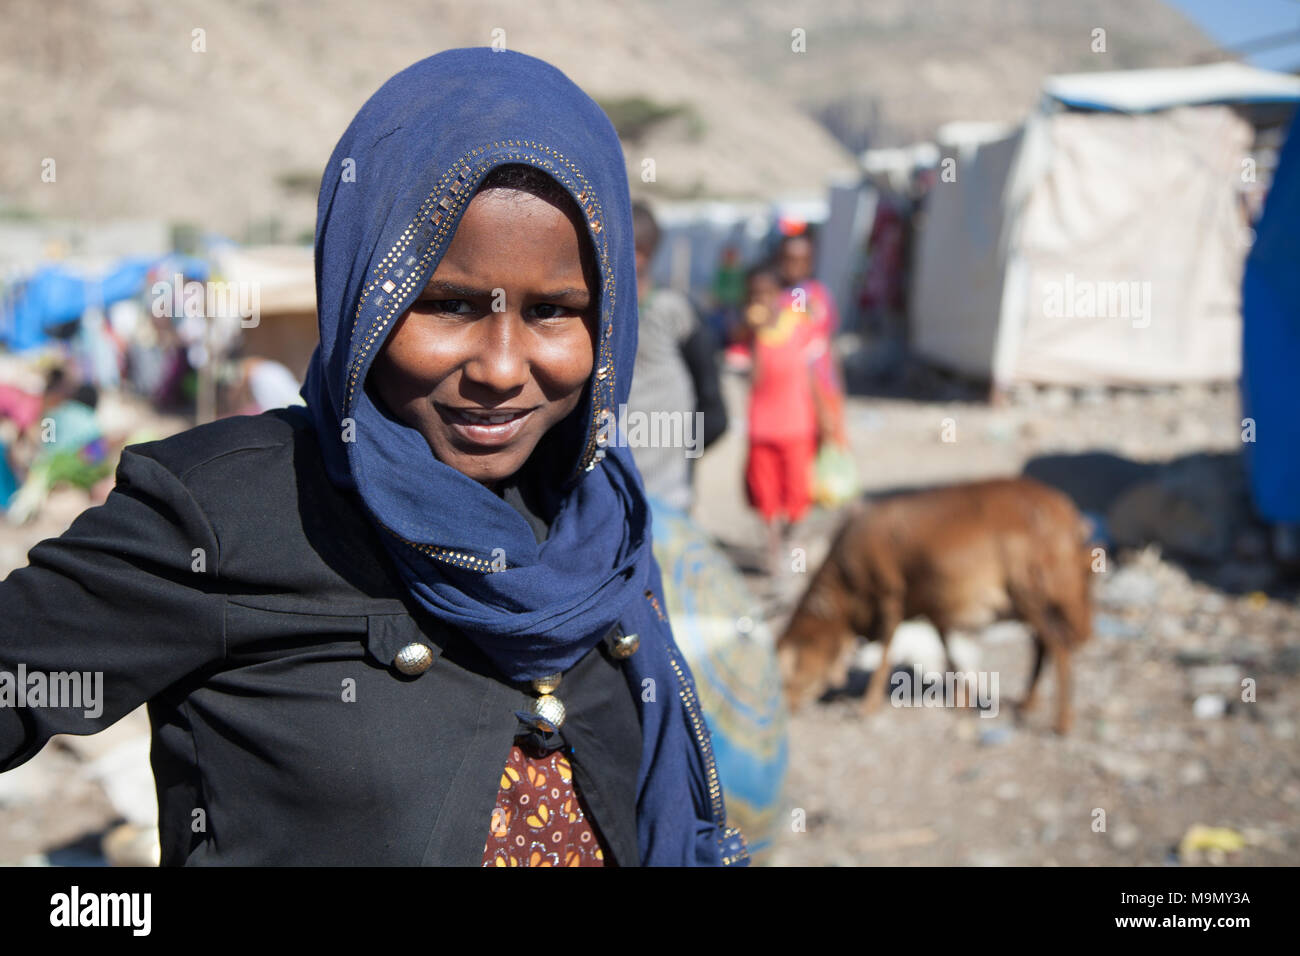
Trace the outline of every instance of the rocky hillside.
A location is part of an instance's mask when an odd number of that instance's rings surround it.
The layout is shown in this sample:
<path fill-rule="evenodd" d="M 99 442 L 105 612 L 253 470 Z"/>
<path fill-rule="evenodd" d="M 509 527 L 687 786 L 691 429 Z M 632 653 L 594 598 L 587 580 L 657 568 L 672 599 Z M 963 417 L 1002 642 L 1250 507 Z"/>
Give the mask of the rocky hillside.
<path fill-rule="evenodd" d="M 1090 0 L 1067 4 L 980 0 L 832 0 L 814 5 L 765 0 L 738 5 L 720 0 L 537 4 L 503 0 L 390 0 L 362 5 L 332 0 L 230 0 L 217 6 L 200 0 L 8 0 L 0 40 L 0 207 L 10 215 L 52 215 L 88 220 L 124 216 L 197 223 L 244 238 L 293 240 L 311 229 L 318 178 L 334 142 L 360 104 L 391 74 L 440 48 L 490 44 L 499 28 L 508 46 L 552 60 L 605 105 L 625 138 L 630 170 L 637 173 L 643 156 L 657 161 L 656 196 L 766 197 L 818 189 L 829 174 L 853 167 L 852 153 L 814 117 L 825 116 L 846 144 L 895 142 L 926 133 L 946 118 L 1011 118 L 1032 103 L 1041 75 L 1054 70 L 1181 62 L 1210 44 L 1159 0 Z M 1090 28 L 1108 29 L 1108 54 L 1089 53 Z M 791 30 L 806 30 L 807 53 L 791 50 Z M 42 162 L 56 160 L 56 182 L 42 182 Z"/>
<path fill-rule="evenodd" d="M 736 16 L 731 0 L 667 0 L 676 21 L 698 20 L 712 45 L 756 81 L 763 82 L 822 119 L 852 148 L 899 145 L 929 136 L 938 125 L 953 120 L 1015 120 L 1036 103 L 1042 77 L 1054 73 L 1185 65 L 1221 57 L 1213 43 L 1188 19 L 1162 0 L 870 0 L 800 0 L 746 4 L 746 16 Z M 790 55 L 791 30 L 804 29 L 806 53 Z M 1104 30 L 1104 52 L 1094 52 L 1094 30 Z"/>

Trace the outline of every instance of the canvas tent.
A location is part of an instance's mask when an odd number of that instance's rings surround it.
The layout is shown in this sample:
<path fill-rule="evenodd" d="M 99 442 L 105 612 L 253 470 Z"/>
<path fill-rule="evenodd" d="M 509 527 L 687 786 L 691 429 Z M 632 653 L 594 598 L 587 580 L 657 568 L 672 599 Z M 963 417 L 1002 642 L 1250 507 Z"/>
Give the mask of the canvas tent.
<path fill-rule="evenodd" d="M 1235 105 L 1300 102 L 1300 79 L 1232 63 L 1196 67 L 1058 76 L 1045 81 L 1043 106 L 1020 127 L 1003 136 L 993 132 L 980 141 L 941 141 L 940 178 L 929 195 L 913 273 L 911 328 L 913 349 L 927 360 L 1004 388 L 1019 382 L 1080 385 L 1232 380 L 1239 374 L 1241 353 L 1240 285 L 1249 234 L 1240 193 L 1254 140 L 1254 126 Z"/>
<path fill-rule="evenodd" d="M 316 309 L 313 249 L 308 246 L 280 246 L 250 247 L 228 246 L 214 256 L 217 270 L 224 281 L 248 286 L 257 290 L 259 315 L 256 323 L 240 329 L 244 353 L 272 359 L 284 365 L 301 381 L 305 376 L 309 361 L 319 339 Z"/>

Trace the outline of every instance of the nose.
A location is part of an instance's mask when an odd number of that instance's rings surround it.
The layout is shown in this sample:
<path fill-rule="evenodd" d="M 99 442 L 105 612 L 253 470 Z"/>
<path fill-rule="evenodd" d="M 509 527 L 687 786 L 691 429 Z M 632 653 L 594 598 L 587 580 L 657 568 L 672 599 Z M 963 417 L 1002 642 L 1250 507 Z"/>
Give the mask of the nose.
<path fill-rule="evenodd" d="M 507 311 L 486 317 L 476 323 L 477 335 L 472 346 L 473 351 L 464 367 L 464 375 L 472 382 L 494 392 L 503 393 L 520 390 L 527 381 L 530 365 L 527 353 L 526 329 L 522 317 L 515 313 Z"/>

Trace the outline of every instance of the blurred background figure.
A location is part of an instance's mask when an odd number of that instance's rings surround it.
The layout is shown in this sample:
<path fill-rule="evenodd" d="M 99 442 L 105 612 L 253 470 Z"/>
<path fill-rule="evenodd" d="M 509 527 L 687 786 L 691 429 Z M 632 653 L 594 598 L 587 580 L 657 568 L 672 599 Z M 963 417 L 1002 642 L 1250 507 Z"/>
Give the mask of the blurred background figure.
<path fill-rule="evenodd" d="M 38 416 L 30 422 L 16 443 L 18 458 L 26 458 L 22 483 L 9 501 L 7 511 L 9 520 L 15 524 L 23 524 L 35 515 L 53 487 L 61 482 L 89 491 L 111 474 L 115 465 L 95 413 L 99 393 L 93 385 L 76 383 L 62 367 L 54 367 L 49 373 Z M 98 500 L 108 493 L 103 488 Z"/>
<path fill-rule="evenodd" d="M 797 234 L 783 235 L 777 250 L 777 265 L 784 292 L 778 308 L 806 312 L 809 320 L 819 400 L 824 403 L 829 422 L 828 439 L 843 447 L 848 445 L 843 412 L 843 376 L 833 350 L 834 338 L 840 326 L 839 313 L 832 295 L 825 285 L 813 277 L 816 251 L 811 232 L 806 228 Z"/>
<path fill-rule="evenodd" d="M 686 432 L 702 451 L 715 442 L 727 428 L 727 415 L 720 391 L 713 339 L 686 297 L 673 289 L 656 287 L 652 281 L 650 265 L 660 242 L 660 228 L 648 205 L 638 202 L 633 206 L 639 309 L 638 347 L 627 411 L 650 417 L 684 415 Z M 683 447 L 632 445 L 632 451 L 648 493 L 673 508 L 689 513 L 693 500 L 692 487 L 693 459 Z"/>
<path fill-rule="evenodd" d="M 233 414 L 258 414 L 266 410 L 304 404 L 299 392 L 300 384 L 296 376 L 283 364 L 274 360 L 258 356 L 245 356 L 236 363 L 236 376 L 231 385 L 231 396 L 226 400 Z"/>
<path fill-rule="evenodd" d="M 713 308 L 712 317 L 712 329 L 717 347 L 722 347 L 730 342 L 742 318 L 742 314 L 746 293 L 746 274 L 739 249 L 734 244 L 727 244 L 720 255 L 711 288 Z"/>
<path fill-rule="evenodd" d="M 824 410 L 819 417 L 816 360 L 823 346 L 811 318 L 804 312 L 794 309 L 771 268 L 761 264 L 748 273 L 745 335 L 753 358 L 748 420 L 748 454 L 745 469 L 745 485 L 750 505 L 760 514 L 766 528 L 766 562 L 769 575 L 776 577 L 786 567 L 783 554 L 793 530 L 806 514 L 812 502 L 812 469 L 822 422 L 829 425 Z"/>

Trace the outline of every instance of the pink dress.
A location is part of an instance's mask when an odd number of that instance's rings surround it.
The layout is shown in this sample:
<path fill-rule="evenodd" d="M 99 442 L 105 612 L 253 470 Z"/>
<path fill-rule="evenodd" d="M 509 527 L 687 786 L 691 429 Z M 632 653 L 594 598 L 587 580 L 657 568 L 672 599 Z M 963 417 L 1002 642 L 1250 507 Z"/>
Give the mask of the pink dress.
<path fill-rule="evenodd" d="M 839 326 L 839 315 L 832 295 L 824 284 L 814 279 L 808 279 L 796 286 L 788 289 L 781 295 L 780 310 L 792 309 L 797 305 L 802 290 L 803 305 L 808 317 L 811 331 L 813 366 L 816 379 L 832 420 L 835 442 L 843 447 L 847 442 L 843 420 L 843 386 L 833 358 L 832 345 L 833 337 Z"/>

